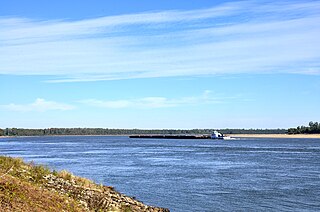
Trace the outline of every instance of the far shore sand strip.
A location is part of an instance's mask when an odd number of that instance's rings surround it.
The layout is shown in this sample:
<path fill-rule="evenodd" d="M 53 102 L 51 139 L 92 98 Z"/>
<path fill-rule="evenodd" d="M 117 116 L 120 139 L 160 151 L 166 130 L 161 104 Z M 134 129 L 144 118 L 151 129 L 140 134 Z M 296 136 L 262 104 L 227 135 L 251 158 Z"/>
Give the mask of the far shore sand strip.
<path fill-rule="evenodd" d="M 320 140 L 320 134 L 224 134 L 233 138 L 319 138 Z M 107 136 L 105 137 L 112 136 L 129 136 L 127 135 L 47 135 L 45 136 L 51 137 L 70 136 Z M 2 138 L 24 137 L 42 137 L 40 136 L 0 136 L 0 140 Z"/>
<path fill-rule="evenodd" d="M 286 134 L 228 134 L 228 136 L 235 138 L 319 138 L 320 140 L 320 134 Z"/>

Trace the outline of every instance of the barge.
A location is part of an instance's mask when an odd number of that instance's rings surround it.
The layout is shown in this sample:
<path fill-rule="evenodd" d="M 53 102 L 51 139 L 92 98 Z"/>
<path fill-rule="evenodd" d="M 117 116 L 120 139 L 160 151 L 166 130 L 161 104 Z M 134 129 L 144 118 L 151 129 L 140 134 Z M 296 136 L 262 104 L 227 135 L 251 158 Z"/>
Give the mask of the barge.
<path fill-rule="evenodd" d="M 211 139 L 211 136 L 209 135 L 132 135 L 128 137 L 131 138 L 146 138 L 163 139 Z"/>
<path fill-rule="evenodd" d="M 128 137 L 131 138 L 141 138 L 158 139 L 230 139 L 230 137 L 227 137 L 220 133 L 216 131 L 215 131 L 210 135 L 132 135 Z"/>

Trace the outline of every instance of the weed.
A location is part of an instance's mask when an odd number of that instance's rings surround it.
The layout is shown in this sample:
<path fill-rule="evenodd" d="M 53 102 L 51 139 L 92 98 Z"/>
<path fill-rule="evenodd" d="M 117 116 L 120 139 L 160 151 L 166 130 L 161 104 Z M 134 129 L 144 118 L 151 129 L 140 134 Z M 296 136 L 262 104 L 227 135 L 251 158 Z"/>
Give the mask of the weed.
<path fill-rule="evenodd" d="M 65 170 L 63 170 L 59 172 L 58 171 L 57 176 L 66 180 L 71 180 L 73 177 L 73 175 L 69 172 Z"/>
<path fill-rule="evenodd" d="M 51 173 L 50 169 L 46 166 L 40 165 L 36 165 L 38 166 L 31 166 L 30 173 L 34 182 L 38 183 L 43 182 L 44 178 L 44 176 L 45 176 Z"/>

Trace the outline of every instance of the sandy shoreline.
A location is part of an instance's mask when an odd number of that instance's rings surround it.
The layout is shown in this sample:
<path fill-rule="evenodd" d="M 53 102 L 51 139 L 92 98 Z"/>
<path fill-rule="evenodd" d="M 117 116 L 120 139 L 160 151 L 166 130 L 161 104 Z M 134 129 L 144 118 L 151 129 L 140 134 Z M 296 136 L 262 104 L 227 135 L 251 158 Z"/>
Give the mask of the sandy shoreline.
<path fill-rule="evenodd" d="M 229 136 L 235 138 L 319 138 L 320 140 L 320 134 L 297 134 L 293 135 L 283 134 L 226 134 L 226 136 Z M 111 136 L 126 136 L 128 137 L 130 135 L 47 135 L 45 136 L 0 136 L 0 139 L 3 138 L 25 137 L 52 137 L 71 136 L 104 136 L 108 137 Z"/>
<path fill-rule="evenodd" d="M 2 138 L 17 138 L 32 137 L 82 137 L 80 136 L 87 137 L 102 136 L 109 137 L 124 136 L 130 136 L 128 135 L 37 135 L 33 136 L 0 136 L 0 140 Z"/>
<path fill-rule="evenodd" d="M 297 134 L 293 135 L 285 134 L 232 134 L 228 135 L 228 136 L 236 138 L 319 138 L 320 140 L 320 134 Z"/>

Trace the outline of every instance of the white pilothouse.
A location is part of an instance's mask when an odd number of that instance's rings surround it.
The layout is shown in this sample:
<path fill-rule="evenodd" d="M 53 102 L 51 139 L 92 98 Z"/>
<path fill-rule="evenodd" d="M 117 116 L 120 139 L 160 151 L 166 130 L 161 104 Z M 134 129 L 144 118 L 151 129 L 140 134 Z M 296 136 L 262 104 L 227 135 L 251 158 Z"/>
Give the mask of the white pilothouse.
<path fill-rule="evenodd" d="M 211 139 L 232 139 L 228 136 L 225 136 L 221 133 L 217 132 L 219 131 L 214 131 L 211 135 Z"/>

